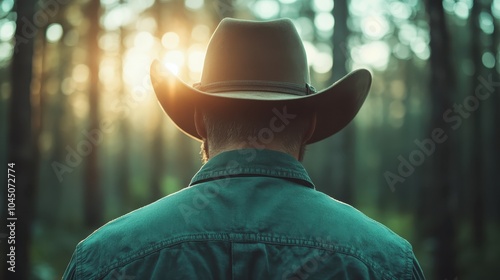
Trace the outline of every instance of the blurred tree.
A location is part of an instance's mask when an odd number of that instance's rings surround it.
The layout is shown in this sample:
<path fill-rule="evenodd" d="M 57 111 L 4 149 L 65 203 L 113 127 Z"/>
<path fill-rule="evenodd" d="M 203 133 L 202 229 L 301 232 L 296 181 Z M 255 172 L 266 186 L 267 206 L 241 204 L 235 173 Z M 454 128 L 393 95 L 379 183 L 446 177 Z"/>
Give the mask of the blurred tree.
<path fill-rule="evenodd" d="M 330 139 L 327 139 L 332 155 L 326 158 L 327 162 L 323 163 L 324 174 L 330 174 L 329 182 L 325 182 L 327 186 L 335 182 L 330 194 L 337 199 L 350 204 L 353 204 L 353 199 L 355 171 L 355 152 L 354 148 L 355 132 L 355 127 L 353 122 L 344 129 Z M 347 74 L 346 66 L 349 54 L 347 47 L 347 41 L 350 33 L 347 24 L 349 16 L 347 0 L 334 0 L 333 15 L 335 22 L 332 39 L 333 52 L 332 54 L 334 63 L 329 84 L 332 84 Z"/>
<path fill-rule="evenodd" d="M 483 162 L 485 157 L 482 152 L 483 142 L 483 115 L 484 109 L 473 113 L 473 125 L 472 150 L 471 148 L 473 166 L 471 172 L 471 178 L 473 183 L 471 186 L 471 193 L 472 211 L 471 220 L 474 242 L 477 247 L 481 247 L 484 239 L 484 233 L 483 192 L 485 183 L 483 174 L 484 168 Z M 480 1 L 474 0 L 469 19 L 469 25 L 471 33 L 471 56 L 473 64 L 474 74 L 472 76 L 470 94 L 474 94 L 480 76 L 483 76 L 483 71 L 481 44 L 480 45 L 482 33 L 480 26 L 480 14 L 482 9 Z"/>
<path fill-rule="evenodd" d="M 423 223 L 429 222 L 424 225 L 425 235 L 430 235 L 434 245 L 434 264 L 437 272 L 432 278 L 441 279 L 452 279 L 456 276 L 454 243 L 455 231 L 454 217 L 451 212 L 450 203 L 450 198 L 453 186 L 451 184 L 453 177 L 451 167 L 452 140 L 447 139 L 437 147 L 435 152 L 432 171 L 429 175 L 427 184 L 421 188 L 423 195 L 420 200 L 427 203 L 423 206 Z M 450 38 L 448 34 L 443 7 L 441 1 L 427 0 L 426 5 L 429 18 L 430 34 L 430 76 L 429 91 L 432 102 L 430 130 L 429 135 L 435 135 L 435 129 L 442 131 L 440 139 L 448 136 L 443 118 L 443 112 L 449 109 L 451 103 L 451 97 L 454 91 L 454 74 L 450 57 Z"/>
<path fill-rule="evenodd" d="M 151 167 L 151 186 L 150 201 L 154 201 L 158 199 L 162 196 L 162 191 L 161 186 L 164 172 L 167 170 L 166 161 L 164 158 L 164 145 L 163 128 L 165 124 L 162 110 L 155 110 L 154 123 L 153 139 L 151 147 L 151 158 L 152 162 Z M 157 0 L 153 8 L 154 17 L 157 24 L 156 37 L 161 40 L 163 33 L 163 18 L 161 6 L 161 2 Z"/>
<path fill-rule="evenodd" d="M 500 188 L 498 187 L 497 176 L 497 172 L 500 167 L 500 144 L 500 130 L 498 126 L 500 123 L 500 110 L 498 109 L 500 105 L 500 94 L 498 84 L 492 93 L 492 99 L 490 103 L 493 113 L 491 125 L 493 130 L 493 135 L 490 147 L 492 148 L 492 152 L 488 153 L 491 159 L 490 164 L 491 170 L 489 178 L 490 178 L 489 188 L 487 194 L 490 199 L 490 204 L 493 211 L 488 211 L 487 213 L 491 214 L 494 221 L 500 221 L 500 203 L 495 202 L 496 198 L 500 197 Z M 493 20 L 493 30 L 491 35 L 492 41 L 490 48 L 491 53 L 496 55 L 497 60 L 494 67 L 491 68 L 488 74 L 493 78 L 497 78 L 492 80 L 497 81 L 500 71 L 500 56 L 499 52 L 500 46 L 500 20 Z M 488 13 L 491 17 L 493 19 L 495 18 L 492 12 L 494 8 L 493 3 L 490 3 L 490 8 L 488 9 Z"/>
<path fill-rule="evenodd" d="M 89 71 L 89 123 L 87 133 L 94 135 L 99 133 L 99 137 L 103 137 L 99 127 L 99 77 L 100 49 L 98 43 L 100 32 L 100 15 L 101 13 L 100 0 L 90 0 L 87 7 L 87 13 L 89 24 L 87 35 L 88 48 L 87 49 L 87 56 Z M 86 159 L 86 168 L 85 172 L 84 203 L 85 207 L 84 211 L 85 223 L 88 228 L 97 228 L 103 223 L 103 193 L 101 189 L 100 172 L 99 165 L 98 150 L 101 139 L 95 143 L 90 142 L 90 152 Z"/>
<path fill-rule="evenodd" d="M 130 181 L 131 179 L 129 161 L 131 148 L 130 141 L 130 123 L 127 117 L 122 117 L 119 122 L 119 128 L 120 140 L 119 145 L 117 169 L 116 173 L 118 178 L 118 182 L 117 195 L 120 199 L 121 206 L 123 210 L 128 211 L 133 210 L 133 204 L 131 200 L 131 186 Z M 128 93 L 124 86 L 123 73 L 124 61 L 126 50 L 125 39 L 129 32 L 123 25 L 120 25 L 119 32 L 119 53 L 117 69 L 119 69 L 120 76 L 118 79 L 118 85 L 119 98 L 122 100 L 127 100 Z M 125 0 L 120 0 L 119 2 L 122 6 Z"/>
<path fill-rule="evenodd" d="M 48 81 L 55 79 L 57 84 L 61 84 L 58 78 L 60 73 L 53 70 L 58 70 L 64 65 L 64 61 L 59 53 L 49 46 L 46 35 L 47 25 L 40 27 L 37 38 L 36 36 L 33 63 L 32 92 L 39 96 L 41 115 L 40 113 L 41 132 L 51 136 L 52 142 L 49 160 L 59 160 L 59 158 L 64 158 L 62 146 L 63 131 L 61 128 L 62 119 L 61 114 L 65 107 L 60 101 L 60 93 L 53 95 L 47 94 Z M 48 225 L 52 225 L 57 222 L 53 217 L 53 213 L 58 213 L 57 210 L 58 203 L 49 203 L 52 201 L 59 201 L 60 191 L 60 183 L 54 173 L 42 172 L 40 179 L 39 195 L 37 211 L 37 215 Z M 50 168 L 50 163 L 46 165 L 41 165 L 40 169 L 45 170 Z M 50 61 L 55 53 L 59 62 Z"/>
<path fill-rule="evenodd" d="M 338 142 L 332 144 L 336 144 L 334 156 L 339 157 L 336 167 L 332 170 L 337 177 L 337 187 L 336 198 L 344 202 L 352 204 L 354 199 L 353 195 L 354 189 L 354 183 L 353 183 L 355 171 L 356 152 L 354 148 L 356 128 L 353 121 L 335 137 Z M 347 61 L 349 54 L 347 47 L 347 40 L 349 37 L 349 29 L 346 24 L 349 20 L 349 12 L 347 8 L 347 0 L 334 0 L 333 16 L 335 20 L 332 39 L 333 41 L 333 57 L 335 65 L 332 69 L 331 84 L 335 82 L 347 74 Z"/>
<path fill-rule="evenodd" d="M 69 134 L 65 133 L 68 123 L 73 123 L 73 118 L 72 114 L 68 114 L 68 96 L 63 91 L 63 82 L 67 77 L 71 77 L 68 73 L 71 68 L 71 49 L 65 47 L 61 39 L 53 47 L 52 53 L 55 53 L 57 59 L 52 72 L 53 83 L 57 85 L 57 90 L 55 94 L 51 96 L 52 101 L 49 107 L 42 106 L 42 109 L 50 112 L 49 124 L 47 126 L 52 135 L 51 155 L 49 157 L 49 162 L 56 160 L 63 163 L 67 150 L 65 149 Z M 60 213 L 62 193 L 61 190 L 63 186 L 53 172 L 47 172 L 50 178 L 45 184 L 47 191 L 47 196 L 48 201 L 56 201 L 59 203 L 52 203 L 52 207 L 46 207 L 46 213 L 52 222 L 58 222 L 53 220 L 53 213 Z M 64 17 L 64 13 L 60 12 L 61 16 L 57 19 L 65 32 L 71 28 Z M 45 45 L 46 43 L 46 36 L 42 36 Z"/>
<path fill-rule="evenodd" d="M 16 164 L 10 168 L 15 170 L 15 179 L 12 183 L 15 187 L 15 205 L 14 214 L 17 219 L 15 223 L 15 231 L 16 243 L 11 245 L 15 246 L 15 274 L 6 269 L 4 271 L 4 279 L 28 279 L 31 272 L 30 260 L 31 228 L 33 220 L 35 195 L 37 190 L 36 186 L 38 171 L 38 161 L 39 155 L 38 151 L 39 115 L 39 99 L 31 93 L 32 69 L 32 61 L 34 49 L 34 39 L 37 31 L 32 21 L 35 13 L 35 0 L 28 0 L 22 2 L 16 1 L 15 8 L 17 15 L 15 35 L 15 44 L 11 67 L 12 91 L 10 98 L 8 153 L 8 163 Z"/>

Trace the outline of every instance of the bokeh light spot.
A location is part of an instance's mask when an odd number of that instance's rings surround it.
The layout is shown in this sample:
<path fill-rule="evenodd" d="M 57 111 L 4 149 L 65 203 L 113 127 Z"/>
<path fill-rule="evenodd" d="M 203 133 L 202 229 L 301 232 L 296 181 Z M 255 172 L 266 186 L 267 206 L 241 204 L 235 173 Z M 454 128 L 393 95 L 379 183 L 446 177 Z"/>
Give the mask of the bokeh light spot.
<path fill-rule="evenodd" d="M 192 39 L 202 42 L 205 42 L 209 40 L 210 36 L 210 30 L 208 26 L 201 24 L 200 25 L 196 25 L 193 29 L 191 35 Z"/>
<path fill-rule="evenodd" d="M 490 52 L 484 52 L 482 56 L 482 62 L 484 66 L 491 69 L 492 68 L 494 68 L 495 64 L 495 59 L 494 55 Z"/>
<path fill-rule="evenodd" d="M 115 30 L 122 26 L 126 25 L 134 20 L 136 13 L 132 11 L 130 7 L 126 5 L 121 5 L 112 9 L 105 14 L 102 18 L 102 23 L 104 27 L 108 30 Z"/>
<path fill-rule="evenodd" d="M 375 68 L 379 70 L 384 70 L 387 66 L 390 56 L 390 51 L 389 47 L 386 42 L 382 41 L 375 41 L 359 46 L 353 47 L 351 50 L 351 55 L 354 61 L 357 64 L 361 66 L 366 66 Z"/>
<path fill-rule="evenodd" d="M 402 24 L 398 33 L 398 37 L 399 39 L 403 44 L 410 45 L 411 43 L 417 35 L 417 30 L 415 26 L 410 24 Z"/>
<path fill-rule="evenodd" d="M 13 38 L 15 33 L 16 25 L 14 21 L 10 21 L 2 20 L 4 21 L 0 21 L 0 40 L 4 41 L 8 41 L 12 39 Z"/>
<path fill-rule="evenodd" d="M 11 11 L 14 5 L 14 0 L 3 0 L 0 5 L 1 14 L 6 14 Z"/>
<path fill-rule="evenodd" d="M 492 14 L 495 18 L 500 19 L 500 0 L 494 0 L 491 5 L 491 10 Z"/>
<path fill-rule="evenodd" d="M 79 64 L 74 67 L 72 73 L 73 80 L 79 83 L 83 83 L 86 82 L 89 76 L 89 69 L 87 65 L 83 64 Z"/>
<path fill-rule="evenodd" d="M 185 2 L 184 3 L 186 8 L 194 10 L 202 8 L 204 4 L 204 1 L 202 0 L 185 0 Z"/>
<path fill-rule="evenodd" d="M 443 2 L 442 4 L 445 11 L 450 14 L 454 13 L 455 3 L 455 1 L 453 0 L 443 0 Z"/>
<path fill-rule="evenodd" d="M 53 43 L 58 42 L 61 38 L 63 34 L 63 29 L 61 25 L 57 23 L 51 23 L 47 28 L 46 32 L 46 36 L 48 41 Z"/>
<path fill-rule="evenodd" d="M 151 7 L 155 2 L 155 0 L 128 0 L 129 4 L 132 9 L 133 10 L 138 12 L 136 13 L 139 13 Z"/>
<path fill-rule="evenodd" d="M 0 61 L 4 61 L 10 59 L 13 52 L 13 48 L 11 44 L 7 42 L 0 42 Z"/>
<path fill-rule="evenodd" d="M 399 43 L 398 43 L 394 46 L 393 51 L 394 55 L 399 59 L 401 59 L 406 60 L 410 58 L 411 54 L 409 47 L 407 45 Z"/>
<path fill-rule="evenodd" d="M 493 18 L 492 17 L 489 13 L 483 12 L 481 12 L 479 18 L 479 23 L 481 30 L 487 34 L 492 34 L 494 30 Z"/>
<path fill-rule="evenodd" d="M 179 44 L 180 39 L 178 35 L 174 32 L 166 32 L 162 37 L 161 41 L 163 46 L 168 49 L 176 49 Z"/>
<path fill-rule="evenodd" d="M 146 32 L 142 31 L 144 32 L 139 32 L 135 37 L 134 42 L 134 46 L 143 51 L 149 51 L 153 47 L 154 41 L 154 37 L 148 32 Z"/>
<path fill-rule="evenodd" d="M 378 16 L 370 16 L 372 17 L 365 18 L 362 22 L 362 23 L 361 27 L 364 34 L 366 36 L 371 39 L 376 40 L 380 39 L 386 35 L 388 33 L 389 29 L 389 25 L 387 21 L 384 17 Z"/>
<path fill-rule="evenodd" d="M 397 2 L 392 2 L 389 6 L 390 11 L 393 17 L 398 19 L 405 20 L 409 19 L 412 14 L 412 11 L 410 7 L 405 3 L 395 1 Z"/>
<path fill-rule="evenodd" d="M 331 12 L 333 9 L 334 5 L 334 1 L 330 0 L 314 0 L 312 3 L 312 7 L 314 11 L 319 12 Z"/>
<path fill-rule="evenodd" d="M 464 20 L 468 18 L 469 14 L 469 8 L 466 3 L 462 2 L 459 2 L 455 4 L 454 8 L 454 12 L 456 16 Z"/>
<path fill-rule="evenodd" d="M 118 4 L 119 0 L 100 0 L 101 4 L 101 5 L 106 6 L 112 6 Z"/>
<path fill-rule="evenodd" d="M 276 17 L 279 13 L 279 5 L 276 1 L 268 0 L 262 0 L 255 2 L 253 6 L 253 9 L 257 17 L 264 19 L 271 19 Z"/>
<path fill-rule="evenodd" d="M 330 13 L 323 12 L 319 13 L 315 16 L 314 23 L 317 29 L 321 31 L 328 31 L 333 30 L 334 24 L 335 23 L 333 15 Z"/>
<path fill-rule="evenodd" d="M 315 55 L 314 60 L 312 65 L 312 69 L 316 72 L 320 74 L 326 73 L 331 70 L 333 63 L 333 61 L 331 53 L 320 52 Z"/>

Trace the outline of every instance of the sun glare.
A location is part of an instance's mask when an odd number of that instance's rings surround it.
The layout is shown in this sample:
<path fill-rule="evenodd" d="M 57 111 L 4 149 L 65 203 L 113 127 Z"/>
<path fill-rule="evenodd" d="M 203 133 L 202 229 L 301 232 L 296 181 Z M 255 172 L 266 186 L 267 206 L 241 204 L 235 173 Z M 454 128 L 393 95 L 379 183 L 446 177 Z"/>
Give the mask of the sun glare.
<path fill-rule="evenodd" d="M 185 57 L 183 52 L 179 50 L 171 50 L 173 51 L 168 51 L 164 56 L 162 61 L 164 66 L 168 69 L 175 75 L 179 75 L 180 71 L 184 64 Z"/>
<path fill-rule="evenodd" d="M 177 76 L 178 75 L 180 70 L 179 71 L 179 66 L 174 63 L 165 62 L 164 60 L 164 65 L 166 68 L 167 69 L 172 73 Z"/>

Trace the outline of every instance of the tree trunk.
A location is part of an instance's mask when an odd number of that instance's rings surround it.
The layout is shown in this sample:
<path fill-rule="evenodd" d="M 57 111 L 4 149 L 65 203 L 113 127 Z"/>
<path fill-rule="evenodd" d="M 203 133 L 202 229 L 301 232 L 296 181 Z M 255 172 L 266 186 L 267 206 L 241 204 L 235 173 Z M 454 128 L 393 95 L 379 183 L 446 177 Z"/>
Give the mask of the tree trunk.
<path fill-rule="evenodd" d="M 126 212 L 133 210 L 133 204 L 131 200 L 131 192 L 129 158 L 129 154 L 131 150 L 130 139 L 130 124 L 127 117 L 120 120 L 120 127 L 119 131 L 120 137 L 120 147 L 117 160 L 117 167 L 118 181 L 117 190 L 122 209 Z M 118 97 L 125 101 L 128 95 L 124 87 L 124 82 L 123 78 L 124 66 L 123 60 L 125 56 L 125 52 L 126 48 L 125 44 L 125 40 L 127 33 L 127 29 L 122 26 L 120 28 L 120 47 L 119 64 L 118 69 L 120 69 L 120 73 L 119 82 L 120 86 L 118 90 L 120 93 Z M 123 4 L 123 0 L 121 0 L 119 4 Z"/>
<path fill-rule="evenodd" d="M 99 70 L 100 50 L 98 45 L 100 9 L 100 0 L 91 0 L 88 7 L 88 18 L 90 23 L 89 30 L 87 34 L 88 46 L 88 66 L 90 71 L 89 80 L 89 127 L 87 133 L 91 134 L 98 133 L 103 137 L 99 129 L 99 78 L 98 76 Z M 103 203 L 102 193 L 100 183 L 100 178 L 98 154 L 99 143 L 103 140 L 96 141 L 96 144 L 90 142 L 91 150 L 86 159 L 84 199 L 84 209 L 85 225 L 90 228 L 95 228 L 101 225 L 102 221 Z"/>
<path fill-rule="evenodd" d="M 51 116 L 51 125 L 50 129 L 53 136 L 52 152 L 50 157 L 50 161 L 57 161 L 62 162 L 67 152 L 64 148 L 65 144 L 63 143 L 68 143 L 68 138 L 65 132 L 68 125 L 73 118 L 72 114 L 68 112 L 68 96 L 63 92 L 62 83 L 70 75 L 72 67 L 71 60 L 71 49 L 65 46 L 62 41 L 63 38 L 57 43 L 58 59 L 57 69 L 53 75 L 56 75 L 59 84 L 57 94 L 53 96 L 52 109 L 48 112 Z M 62 189 L 64 185 L 60 183 L 52 170 L 49 173 L 51 177 L 49 184 L 53 184 L 54 186 L 46 188 L 50 190 L 49 200 L 51 197 L 53 201 L 58 201 L 53 208 L 58 214 L 61 210 L 63 205 L 62 201 L 63 201 Z M 69 31 L 71 27 L 64 19 L 59 19 L 59 23 L 62 25 L 65 32 Z M 50 215 L 51 213 L 45 212 Z"/>
<path fill-rule="evenodd" d="M 38 103 L 35 97 L 31 93 L 32 69 L 32 62 L 34 47 L 34 40 L 37 31 L 32 22 L 35 11 L 35 1 L 25 1 L 21 3 L 16 1 L 17 20 L 16 25 L 16 44 L 12 62 L 12 89 L 10 97 L 8 141 L 8 163 L 13 163 L 13 171 L 7 173 L 15 176 L 15 181 L 9 181 L 15 188 L 15 206 L 13 212 L 9 212 L 7 218 L 18 219 L 6 221 L 15 224 L 15 244 L 10 244 L 9 249 L 3 252 L 10 252 L 11 246 L 15 246 L 15 274 L 6 269 L 3 273 L 6 279 L 28 279 L 30 275 L 30 261 L 31 227 L 33 219 L 37 180 L 38 154 L 37 144 L 38 134 Z M 9 167 L 4 166 L 5 170 Z"/>
<path fill-rule="evenodd" d="M 165 125 L 163 121 L 164 119 L 163 112 L 160 108 L 160 110 L 156 110 L 157 114 L 154 118 L 155 124 L 154 134 L 153 136 L 151 148 L 151 157 L 152 161 L 151 172 L 151 182 L 150 189 L 151 187 L 150 200 L 153 201 L 159 199 L 162 195 L 161 185 L 163 179 L 163 175 L 166 169 L 164 157 L 164 148 L 163 126 Z M 157 25 L 156 37 L 160 39 L 163 34 L 162 29 L 163 23 L 162 19 L 163 19 L 161 4 L 159 1 L 156 1 L 156 6 L 154 14 Z"/>
<path fill-rule="evenodd" d="M 488 108 L 476 110 L 473 114 L 473 126 L 472 149 L 470 150 L 472 154 L 472 172 L 471 176 L 473 184 L 470 185 L 472 205 L 472 228 L 474 244 L 478 247 L 482 247 L 484 236 L 483 195 L 484 186 L 483 165 L 484 156 L 482 152 L 483 142 L 482 112 Z M 482 74 L 483 65 L 482 64 L 482 52 L 480 48 L 480 39 L 482 32 L 479 23 L 479 16 L 481 12 L 481 7 L 479 1 L 474 0 L 469 19 L 469 23 L 471 28 L 471 55 L 474 65 L 474 74 L 471 83 L 471 88 L 469 92 L 473 94 L 477 85 L 478 79 Z"/>
<path fill-rule="evenodd" d="M 328 171 L 324 174 L 332 174 L 336 187 L 334 195 L 338 199 L 347 203 L 353 203 L 353 183 L 355 172 L 355 145 L 354 141 L 355 135 L 355 128 L 354 123 L 353 122 L 332 138 L 330 147 L 333 153 L 333 166 L 330 164 L 324 164 Z M 349 15 L 347 0 L 335 0 L 334 4 L 333 15 L 335 20 L 334 31 L 332 38 L 333 42 L 333 53 L 334 65 L 332 70 L 331 83 L 335 82 L 347 74 L 346 64 L 348 58 L 347 41 L 349 34 L 347 23 Z"/>
<path fill-rule="evenodd" d="M 500 205 L 497 201 L 496 198 L 500 197 L 500 188 L 498 188 L 497 175 L 498 170 L 500 170 L 500 144 L 500 129 L 497 127 L 500 122 L 500 110 L 497 109 L 500 107 L 500 93 L 498 85 L 491 94 L 491 100 L 486 100 L 490 106 L 491 110 L 493 111 L 491 125 L 493 129 L 493 136 L 489 146 L 491 149 L 490 159 L 489 164 L 491 165 L 489 170 L 488 183 L 489 188 L 487 192 L 489 195 L 490 206 L 487 212 L 493 221 L 500 221 Z M 494 54 L 498 52 L 498 46 L 500 46 L 500 22 L 497 20 L 493 22 L 494 26 L 493 32 L 491 35 L 492 42 L 490 48 L 490 52 Z M 499 61 L 497 60 L 495 67 L 489 70 L 488 76 L 490 74 L 494 81 L 498 82 L 499 72 Z M 490 8 L 489 13 L 493 19 L 494 17 Z M 496 56 L 498 60 L 498 54 Z"/>
<path fill-rule="evenodd" d="M 425 216 L 429 219 L 428 232 L 435 243 L 434 262 L 436 275 L 431 278 L 442 279 L 452 279 L 456 276 L 454 244 L 455 227 L 450 207 L 450 196 L 452 191 L 450 165 L 452 161 L 452 140 L 448 139 L 437 146 L 433 159 L 434 168 L 428 183 L 423 186 L 423 191 L 429 206 Z M 434 129 L 441 128 L 444 132 L 450 139 L 448 128 L 443 119 L 443 113 L 450 108 L 451 96 L 454 91 L 454 77 L 449 56 L 450 52 L 449 39 L 443 8 L 441 1 L 427 0 L 427 8 L 430 24 L 430 47 L 431 51 L 430 60 L 430 92 L 433 102 L 431 110 L 431 123 L 429 136 Z"/>

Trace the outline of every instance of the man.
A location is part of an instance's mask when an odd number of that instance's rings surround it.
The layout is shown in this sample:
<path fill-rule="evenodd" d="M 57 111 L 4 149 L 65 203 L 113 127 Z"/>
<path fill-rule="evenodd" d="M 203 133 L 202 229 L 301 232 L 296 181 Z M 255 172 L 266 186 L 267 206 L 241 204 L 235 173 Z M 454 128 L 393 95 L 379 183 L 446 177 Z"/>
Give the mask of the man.
<path fill-rule="evenodd" d="M 370 219 L 352 207 L 315 190 L 314 185 L 301 163 L 305 146 L 331 136 L 347 125 L 357 113 L 365 99 L 371 82 L 371 74 L 365 70 L 355 71 L 319 93 L 310 85 L 306 57 L 302 43 L 291 21 L 285 19 L 267 22 L 257 22 L 226 19 L 221 22 L 210 41 L 200 83 L 191 88 L 166 71 L 157 61 L 151 67 L 152 82 L 159 101 L 166 113 L 183 132 L 202 142 L 202 154 L 206 163 L 192 180 L 189 187 L 108 223 L 79 244 L 63 278 L 70 279 L 348 279 L 424 279 L 423 275 L 409 243 L 382 225 Z"/>

